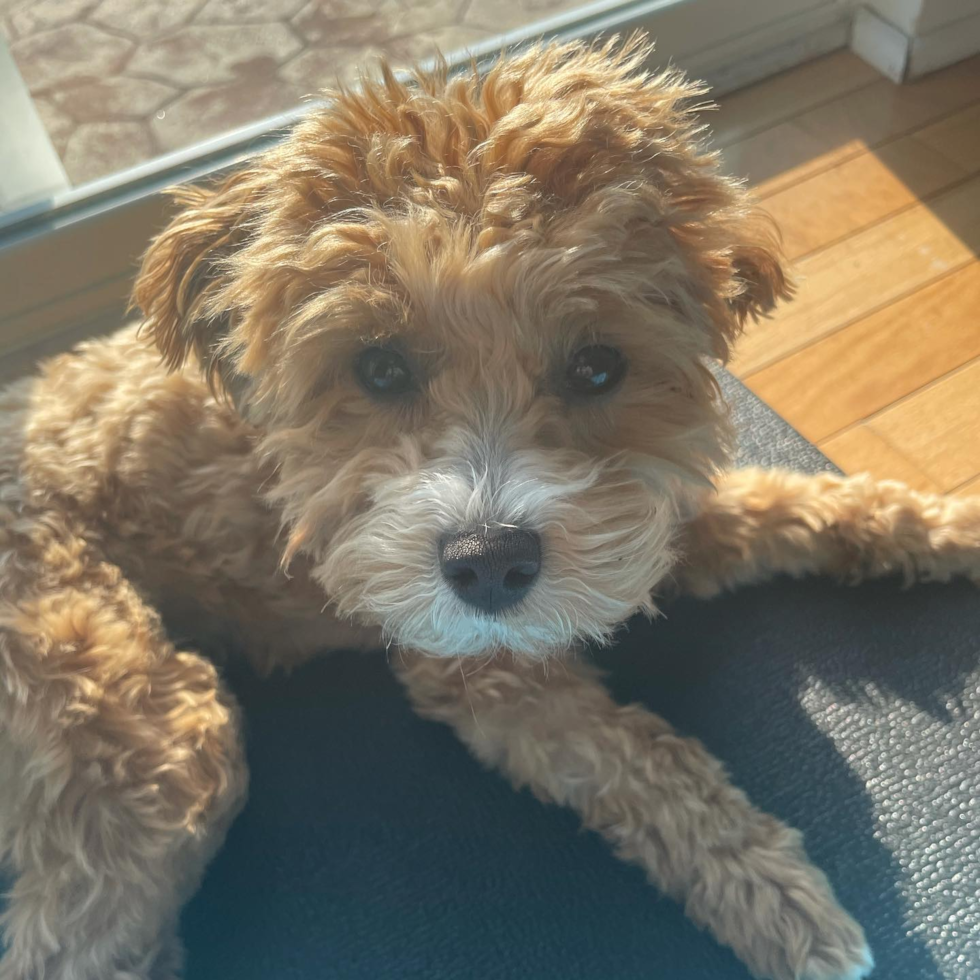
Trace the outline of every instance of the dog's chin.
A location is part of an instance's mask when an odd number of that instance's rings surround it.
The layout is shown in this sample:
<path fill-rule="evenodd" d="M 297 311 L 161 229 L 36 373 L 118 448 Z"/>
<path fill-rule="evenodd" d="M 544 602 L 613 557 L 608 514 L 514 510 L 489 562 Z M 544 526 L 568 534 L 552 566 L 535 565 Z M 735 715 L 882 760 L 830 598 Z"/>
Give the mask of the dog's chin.
<path fill-rule="evenodd" d="M 434 657 L 484 657 L 507 653 L 526 660 L 539 661 L 559 656 L 584 644 L 607 644 L 626 620 L 636 613 L 652 615 L 657 611 L 647 590 L 632 597 L 592 595 L 577 602 L 569 596 L 559 599 L 542 589 L 533 592 L 518 606 L 495 615 L 474 611 L 449 594 L 416 601 L 413 608 L 380 620 L 367 609 L 343 612 L 381 629 L 387 643 Z"/>
<path fill-rule="evenodd" d="M 508 653 L 523 660 L 538 661 L 559 657 L 574 644 L 574 638 L 556 636 L 555 631 L 521 622 L 487 618 L 483 621 L 474 620 L 456 623 L 452 629 L 424 634 L 404 631 L 387 634 L 387 639 L 392 645 L 437 658 L 462 657 L 478 659 Z"/>
<path fill-rule="evenodd" d="M 550 617 L 541 616 L 538 607 L 532 613 L 519 607 L 504 614 L 494 615 L 472 614 L 462 611 L 445 617 L 445 612 L 420 618 L 421 622 L 408 623 L 383 627 L 393 644 L 436 657 L 483 657 L 506 653 L 528 660 L 537 661 L 556 657 L 584 643 L 607 643 L 625 619 L 635 612 L 654 613 L 653 605 L 648 599 L 624 610 L 621 617 L 585 623 L 566 607 L 556 605 Z"/>

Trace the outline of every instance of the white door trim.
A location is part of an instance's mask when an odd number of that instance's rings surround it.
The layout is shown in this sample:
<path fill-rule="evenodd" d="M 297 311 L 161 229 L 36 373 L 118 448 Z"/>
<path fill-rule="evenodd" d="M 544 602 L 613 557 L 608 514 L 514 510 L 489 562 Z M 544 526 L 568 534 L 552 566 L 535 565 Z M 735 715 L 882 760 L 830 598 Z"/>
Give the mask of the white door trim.
<path fill-rule="evenodd" d="M 980 52 L 980 0 L 869 0 L 855 11 L 852 48 L 857 54 L 888 77 L 899 83 L 910 81 Z"/>
<path fill-rule="evenodd" d="M 13 210 L 28 202 L 67 190 L 69 183 L 60 159 L 50 140 L 4 38 L 0 34 L 0 212 Z"/>

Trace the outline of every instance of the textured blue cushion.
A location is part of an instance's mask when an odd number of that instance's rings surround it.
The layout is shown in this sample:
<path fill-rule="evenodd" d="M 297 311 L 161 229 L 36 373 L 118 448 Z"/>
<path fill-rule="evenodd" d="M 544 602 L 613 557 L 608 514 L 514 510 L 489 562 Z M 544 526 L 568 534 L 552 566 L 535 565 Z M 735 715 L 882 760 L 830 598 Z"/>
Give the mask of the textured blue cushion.
<path fill-rule="evenodd" d="M 233 677 L 247 715 L 253 797 L 184 917 L 191 980 L 234 976 L 238 980 L 582 978 L 749 978 L 745 969 L 646 884 L 640 871 L 615 861 L 597 836 L 579 833 L 571 813 L 541 804 L 475 764 L 446 728 L 414 718 L 380 657 L 342 654 L 270 681 Z M 680 601 L 655 625 L 637 622 L 616 649 L 600 654 L 616 697 L 643 702 L 707 744 L 759 805 L 805 831 L 809 853 L 829 875 L 843 902 L 865 925 L 880 965 L 877 975 L 894 980 L 966 980 L 980 975 L 977 946 L 967 930 L 976 910 L 977 813 L 954 806 L 978 796 L 978 698 L 963 690 L 964 678 L 976 675 L 980 604 L 969 585 L 923 587 L 905 593 L 889 582 L 851 590 L 812 580 L 751 589 L 707 603 Z M 876 799 L 847 759 L 869 754 L 882 784 Z M 904 868 L 877 836 L 884 831 L 922 859 L 920 870 Z M 928 914 L 950 921 L 944 939 L 936 922 L 930 947 L 913 930 L 929 930 Z"/>

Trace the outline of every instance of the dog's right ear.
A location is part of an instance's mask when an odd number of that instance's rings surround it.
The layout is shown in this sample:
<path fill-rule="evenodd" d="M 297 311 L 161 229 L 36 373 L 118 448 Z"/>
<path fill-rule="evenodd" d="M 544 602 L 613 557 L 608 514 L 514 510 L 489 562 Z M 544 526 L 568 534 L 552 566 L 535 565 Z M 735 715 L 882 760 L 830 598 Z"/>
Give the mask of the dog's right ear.
<path fill-rule="evenodd" d="M 145 330 L 159 349 L 170 369 L 181 366 L 193 350 L 210 380 L 221 373 L 218 354 L 222 340 L 229 332 L 231 312 L 220 307 L 219 294 L 227 279 L 223 263 L 244 242 L 260 191 L 258 174 L 245 169 L 233 174 L 215 187 L 190 186 L 178 188 L 171 193 L 180 210 L 168 226 L 152 241 L 144 256 L 132 295 L 132 304 L 143 312 Z"/>

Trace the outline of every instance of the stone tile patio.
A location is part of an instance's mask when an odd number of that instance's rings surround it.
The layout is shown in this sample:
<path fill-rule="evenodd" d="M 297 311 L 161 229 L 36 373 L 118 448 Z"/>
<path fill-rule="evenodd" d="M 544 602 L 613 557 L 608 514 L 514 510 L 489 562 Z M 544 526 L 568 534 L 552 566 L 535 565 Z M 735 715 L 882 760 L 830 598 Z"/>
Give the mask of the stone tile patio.
<path fill-rule="evenodd" d="M 80 184 L 294 107 L 338 78 L 350 78 L 382 54 L 401 67 L 439 51 L 453 52 L 581 4 L 584 0 L 0 0 L 0 28 L 73 184 Z"/>

